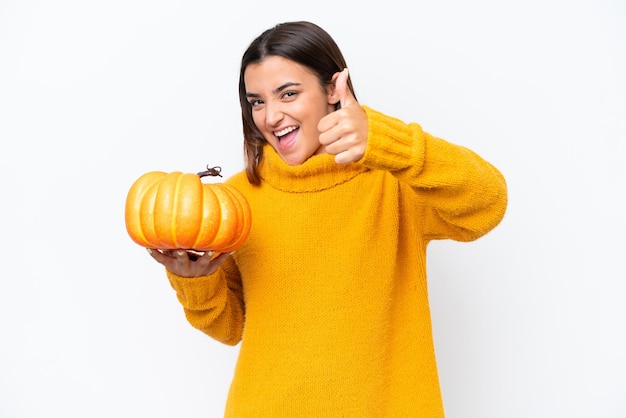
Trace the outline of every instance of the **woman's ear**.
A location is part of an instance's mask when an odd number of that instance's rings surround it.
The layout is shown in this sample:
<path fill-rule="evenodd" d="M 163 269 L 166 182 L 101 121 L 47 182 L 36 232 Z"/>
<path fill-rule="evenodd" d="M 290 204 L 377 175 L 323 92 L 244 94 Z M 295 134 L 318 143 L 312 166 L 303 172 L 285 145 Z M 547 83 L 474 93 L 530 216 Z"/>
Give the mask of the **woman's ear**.
<path fill-rule="evenodd" d="M 336 105 L 340 102 L 340 98 L 338 94 L 337 93 L 336 85 L 336 81 L 339 76 L 342 72 L 336 72 L 331 79 L 331 81 L 328 85 L 327 89 L 327 93 L 328 103 L 332 105 Z"/>

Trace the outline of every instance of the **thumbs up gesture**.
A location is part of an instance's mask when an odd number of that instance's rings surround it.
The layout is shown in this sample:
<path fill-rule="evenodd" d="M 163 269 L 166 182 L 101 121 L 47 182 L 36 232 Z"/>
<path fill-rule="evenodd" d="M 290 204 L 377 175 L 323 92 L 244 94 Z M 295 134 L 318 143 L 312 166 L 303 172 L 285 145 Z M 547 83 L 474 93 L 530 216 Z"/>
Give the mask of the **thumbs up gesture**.
<path fill-rule="evenodd" d="M 367 115 L 355 98 L 349 88 L 347 82 L 349 74 L 347 68 L 333 76 L 335 86 L 333 94 L 339 101 L 341 108 L 327 115 L 320 120 L 318 127 L 320 134 L 319 141 L 329 154 L 335 155 L 335 163 L 344 164 L 357 161 L 364 155 L 368 137 L 368 124 Z"/>

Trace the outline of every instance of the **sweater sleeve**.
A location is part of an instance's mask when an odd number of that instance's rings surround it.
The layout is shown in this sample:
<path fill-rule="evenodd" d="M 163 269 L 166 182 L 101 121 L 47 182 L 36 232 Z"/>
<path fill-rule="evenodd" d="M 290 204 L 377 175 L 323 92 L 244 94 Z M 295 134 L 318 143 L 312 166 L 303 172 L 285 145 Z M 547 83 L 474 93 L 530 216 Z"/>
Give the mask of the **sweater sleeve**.
<path fill-rule="evenodd" d="M 425 218 L 423 223 L 427 239 L 453 239 L 459 241 L 469 241 L 474 240 L 485 234 L 499 224 L 503 217 L 507 206 L 507 184 L 501 172 L 470 149 L 446 141 L 424 132 L 418 123 L 407 123 L 364 106 L 369 122 L 369 132 L 367 149 L 360 162 L 369 168 L 388 171 L 403 184 L 410 186 L 416 197 L 422 204 Z"/>
<path fill-rule="evenodd" d="M 230 258 L 225 261 L 217 272 L 211 275 L 191 278 L 179 277 L 166 269 L 166 273 L 172 287 L 176 292 L 178 300 L 182 304 L 186 318 L 191 325 L 213 338 L 228 345 L 236 345 L 241 339 L 243 330 L 244 314 L 243 292 L 235 262 Z"/>

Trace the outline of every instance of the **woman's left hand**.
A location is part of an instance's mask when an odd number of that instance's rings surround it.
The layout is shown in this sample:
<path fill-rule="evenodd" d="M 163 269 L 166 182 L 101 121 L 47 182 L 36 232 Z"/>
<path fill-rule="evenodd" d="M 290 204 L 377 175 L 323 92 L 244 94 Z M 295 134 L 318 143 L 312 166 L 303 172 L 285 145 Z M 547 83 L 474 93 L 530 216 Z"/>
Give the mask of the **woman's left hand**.
<path fill-rule="evenodd" d="M 232 253 L 221 253 L 216 255 L 213 251 L 209 251 L 202 253 L 180 249 L 181 250 L 161 250 L 148 248 L 149 254 L 158 262 L 167 268 L 171 272 L 178 276 L 188 278 L 204 276 L 213 274 L 218 268 Z"/>
<path fill-rule="evenodd" d="M 368 136 L 368 121 L 366 113 L 357 101 L 348 87 L 347 82 L 349 74 L 347 68 L 333 76 L 335 84 L 335 94 L 338 96 L 341 108 L 323 117 L 318 124 L 318 128 L 321 133 L 319 139 L 322 145 L 329 154 L 335 155 L 335 163 L 344 164 L 360 160 L 365 153 Z"/>

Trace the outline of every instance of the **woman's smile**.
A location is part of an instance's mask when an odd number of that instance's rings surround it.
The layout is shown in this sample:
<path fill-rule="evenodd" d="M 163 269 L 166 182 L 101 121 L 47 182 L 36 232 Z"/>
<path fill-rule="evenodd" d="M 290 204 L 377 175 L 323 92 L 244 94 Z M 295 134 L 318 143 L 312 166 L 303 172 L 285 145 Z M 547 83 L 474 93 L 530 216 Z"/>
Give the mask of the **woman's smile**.
<path fill-rule="evenodd" d="M 286 150 L 295 143 L 299 132 L 299 127 L 295 126 L 290 126 L 274 133 L 278 144 L 278 148 L 282 150 Z"/>

